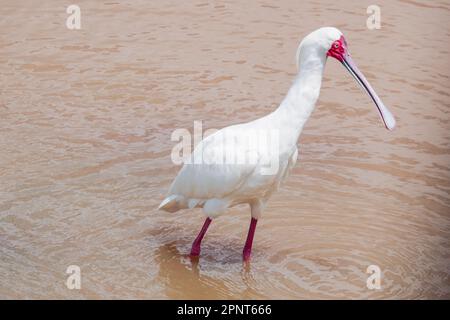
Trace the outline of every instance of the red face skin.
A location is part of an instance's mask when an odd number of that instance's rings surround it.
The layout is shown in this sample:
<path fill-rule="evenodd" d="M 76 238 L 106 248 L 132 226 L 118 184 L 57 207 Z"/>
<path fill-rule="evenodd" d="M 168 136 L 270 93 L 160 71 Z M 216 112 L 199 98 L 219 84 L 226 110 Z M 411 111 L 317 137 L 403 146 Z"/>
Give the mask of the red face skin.
<path fill-rule="evenodd" d="M 330 49 L 328 50 L 327 55 L 332 57 L 336 59 L 341 62 L 343 61 L 345 56 L 348 55 L 347 48 L 347 44 L 345 39 L 342 35 L 339 40 L 334 41 Z"/>

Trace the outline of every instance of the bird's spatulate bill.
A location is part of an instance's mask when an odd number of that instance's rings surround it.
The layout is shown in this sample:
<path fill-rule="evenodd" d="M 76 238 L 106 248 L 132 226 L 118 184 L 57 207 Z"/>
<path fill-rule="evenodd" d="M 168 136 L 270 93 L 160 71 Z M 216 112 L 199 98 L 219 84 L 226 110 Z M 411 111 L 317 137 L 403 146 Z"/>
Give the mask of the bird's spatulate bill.
<path fill-rule="evenodd" d="M 366 91 L 372 99 L 376 106 L 385 125 L 388 130 L 393 130 L 396 124 L 395 119 L 392 114 L 389 110 L 383 103 L 369 83 L 362 73 L 361 73 L 352 59 L 350 55 L 346 54 L 341 62 L 343 64 L 356 80 Z"/>

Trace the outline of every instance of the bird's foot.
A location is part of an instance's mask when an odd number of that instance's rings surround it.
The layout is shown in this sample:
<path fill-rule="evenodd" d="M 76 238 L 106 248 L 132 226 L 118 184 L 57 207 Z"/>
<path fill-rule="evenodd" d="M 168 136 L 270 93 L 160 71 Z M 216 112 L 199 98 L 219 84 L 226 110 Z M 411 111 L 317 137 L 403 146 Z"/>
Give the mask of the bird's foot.
<path fill-rule="evenodd" d="M 212 220 L 208 217 L 206 219 L 202 228 L 196 239 L 194 241 L 192 245 L 191 251 L 190 255 L 193 257 L 198 257 L 200 253 L 200 250 L 201 242 Z"/>
<path fill-rule="evenodd" d="M 200 245 L 198 245 L 194 243 L 192 246 L 191 250 L 190 255 L 194 257 L 198 257 L 200 254 Z"/>
<path fill-rule="evenodd" d="M 251 250 L 244 250 L 243 253 L 243 261 L 244 263 L 248 263 L 250 261 L 251 255 Z"/>

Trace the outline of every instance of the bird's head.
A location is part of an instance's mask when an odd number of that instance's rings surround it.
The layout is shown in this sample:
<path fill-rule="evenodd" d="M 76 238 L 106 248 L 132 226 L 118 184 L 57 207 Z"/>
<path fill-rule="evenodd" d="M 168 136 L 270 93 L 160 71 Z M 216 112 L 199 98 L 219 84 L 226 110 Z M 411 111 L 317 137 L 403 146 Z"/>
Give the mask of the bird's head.
<path fill-rule="evenodd" d="M 301 43 L 297 51 L 297 63 L 301 68 L 301 60 L 303 53 L 313 52 L 324 59 L 331 57 L 341 62 L 344 66 L 372 99 L 378 110 L 386 128 L 390 130 L 394 129 L 396 122 L 392 114 L 383 103 L 362 73 L 358 68 L 350 55 L 348 49 L 347 42 L 341 31 L 336 28 L 330 27 L 324 27 L 314 31 L 305 37 Z"/>

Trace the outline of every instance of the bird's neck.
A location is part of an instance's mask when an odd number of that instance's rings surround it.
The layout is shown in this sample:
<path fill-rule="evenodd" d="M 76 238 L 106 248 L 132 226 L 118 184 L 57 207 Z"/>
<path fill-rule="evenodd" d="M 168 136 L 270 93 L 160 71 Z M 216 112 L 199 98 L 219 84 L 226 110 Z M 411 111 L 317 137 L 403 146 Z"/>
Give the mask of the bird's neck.
<path fill-rule="evenodd" d="M 292 131 L 296 141 L 302 130 L 304 125 L 313 111 L 320 92 L 323 73 L 326 61 L 326 56 L 318 53 L 313 50 L 305 50 L 300 57 L 299 66 L 299 71 L 293 83 L 286 96 L 278 108 L 274 113 L 274 116 L 279 119 L 281 128 L 285 128 Z"/>

